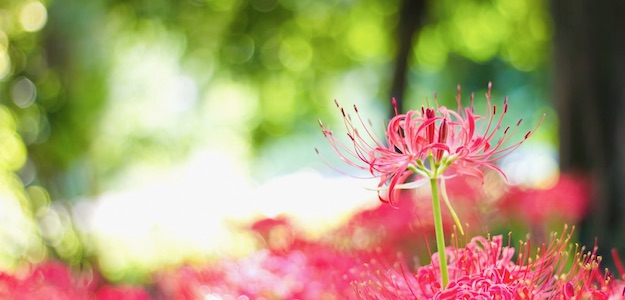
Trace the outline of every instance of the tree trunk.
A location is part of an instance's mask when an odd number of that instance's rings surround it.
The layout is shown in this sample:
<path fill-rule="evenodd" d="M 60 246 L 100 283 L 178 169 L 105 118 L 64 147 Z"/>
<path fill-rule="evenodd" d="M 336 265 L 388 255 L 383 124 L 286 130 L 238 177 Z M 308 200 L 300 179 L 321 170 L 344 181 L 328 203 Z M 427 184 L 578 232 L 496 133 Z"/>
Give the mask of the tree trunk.
<path fill-rule="evenodd" d="M 608 267 L 612 265 L 610 251 L 611 247 L 619 250 L 621 256 L 625 255 L 625 17 L 625 2 L 608 0 L 552 0 L 551 7 L 555 30 L 553 54 L 553 95 L 559 115 L 560 155 L 560 167 L 563 172 L 581 172 L 588 176 L 593 186 L 590 207 L 587 217 L 579 225 L 580 242 L 587 247 L 593 247 L 597 238 L 600 253 Z"/>
<path fill-rule="evenodd" d="M 396 98 L 398 112 L 403 113 L 403 99 L 406 87 L 409 67 L 409 59 L 411 54 L 413 43 L 413 39 L 416 35 L 418 29 L 422 26 L 423 20 L 426 14 L 426 0 L 403 0 L 398 14 L 397 37 L 397 48 L 393 78 L 391 84 L 391 88 L 390 92 L 392 97 Z M 391 106 L 390 116 L 394 116 L 394 110 Z"/>

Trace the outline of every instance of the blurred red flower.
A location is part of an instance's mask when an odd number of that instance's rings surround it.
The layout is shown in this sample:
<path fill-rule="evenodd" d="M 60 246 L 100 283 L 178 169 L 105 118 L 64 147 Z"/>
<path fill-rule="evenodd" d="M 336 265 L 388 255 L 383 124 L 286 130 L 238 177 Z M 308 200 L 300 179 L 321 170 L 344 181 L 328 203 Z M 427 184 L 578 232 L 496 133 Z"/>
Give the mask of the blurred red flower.
<path fill-rule="evenodd" d="M 74 272 L 66 265 L 61 262 L 49 260 L 27 268 L 18 269 L 11 274 L 7 273 L 0 273 L 0 299 L 14 299 L 27 300 L 31 299 L 36 300 L 40 299 L 61 300 L 83 300 L 87 299 L 98 300 L 118 299 L 123 300 L 146 300 L 150 299 L 149 295 L 144 289 L 136 287 L 116 287 L 99 283 L 99 274 Z"/>
<path fill-rule="evenodd" d="M 553 186 L 544 189 L 540 188 L 525 188 L 521 186 L 514 186 L 509 189 L 499 203 L 499 210 L 504 218 L 513 218 L 520 219 L 531 227 L 541 227 L 552 221 L 556 221 L 571 224 L 575 224 L 583 218 L 587 214 L 590 198 L 590 187 L 587 179 L 581 176 L 572 174 L 561 174 Z"/>
<path fill-rule="evenodd" d="M 268 218 L 257 221 L 249 227 L 257 233 L 264 244 L 262 248 L 243 258 L 223 258 L 218 261 L 201 266 L 184 266 L 171 272 L 164 272 L 156 276 L 155 285 L 157 292 L 165 299 L 204 299 L 211 296 L 229 296 L 233 297 L 244 296 L 255 299 L 261 297 L 268 299 L 356 299 L 350 284 L 349 269 L 360 264 L 361 254 L 357 251 L 340 250 L 337 245 L 316 240 L 312 241 L 306 239 L 293 227 L 288 219 L 280 217 L 275 219 Z"/>

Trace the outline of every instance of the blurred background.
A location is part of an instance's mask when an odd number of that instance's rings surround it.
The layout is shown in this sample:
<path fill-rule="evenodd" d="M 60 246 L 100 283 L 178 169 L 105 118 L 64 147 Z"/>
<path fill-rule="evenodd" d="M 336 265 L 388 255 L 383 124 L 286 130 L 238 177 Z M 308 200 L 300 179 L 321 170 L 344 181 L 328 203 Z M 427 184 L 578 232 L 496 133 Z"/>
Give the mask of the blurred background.
<path fill-rule="evenodd" d="M 9 269 L 24 261 L 39 261 L 52 256 L 73 265 L 96 264 L 109 280 L 142 281 L 151 270 L 221 255 L 245 255 L 254 247 L 250 237 L 235 230 L 257 218 L 290 215 L 313 237 L 343 222 L 353 211 L 378 205 L 376 193 L 363 189 L 368 183 L 341 175 L 327 166 L 314 152 L 316 147 L 333 163 L 331 149 L 319 131 L 318 118 L 339 133 L 343 123 L 334 106 L 334 98 L 347 107 L 357 103 L 363 116 L 381 125 L 391 113 L 390 97 L 397 97 L 402 110 L 417 108 L 436 97 L 441 104 L 455 106 L 456 85 L 460 84 L 466 104 L 472 91 L 480 104 L 489 81 L 493 81 L 493 99 L 497 105 L 509 96 L 509 123 L 523 117 L 521 132 L 532 129 L 544 113 L 546 117 L 537 133 L 516 152 L 500 162 L 514 186 L 548 188 L 562 172 L 581 174 L 593 185 L 590 210 L 579 223 L 580 240 L 591 245 L 598 236 L 601 247 L 623 249 L 625 154 L 625 122 L 619 116 L 625 109 L 625 43 L 622 4 L 603 1 L 491 0 L 452 1 L 368 0 L 219 0 L 150 1 L 4 0 L 0 3 L 0 254 L 0 268 Z"/>

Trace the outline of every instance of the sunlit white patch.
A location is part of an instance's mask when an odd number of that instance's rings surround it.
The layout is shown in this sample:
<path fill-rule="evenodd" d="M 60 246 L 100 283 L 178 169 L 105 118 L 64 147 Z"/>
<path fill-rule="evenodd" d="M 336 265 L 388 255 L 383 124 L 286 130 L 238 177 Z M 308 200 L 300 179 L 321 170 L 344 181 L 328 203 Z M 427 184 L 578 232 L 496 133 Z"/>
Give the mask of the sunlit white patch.
<path fill-rule="evenodd" d="M 550 185 L 556 180 L 559 174 L 557 155 L 556 150 L 551 146 L 544 144 L 526 144 L 508 155 L 501 160 L 501 169 L 506 175 L 510 184 L 515 185 L 522 185 L 533 188 L 539 188 Z"/>
<path fill-rule="evenodd" d="M 19 21 L 23 29 L 28 32 L 33 32 L 38 31 L 44 27 L 47 21 L 47 11 L 45 5 L 38 1 L 33 1 L 31 2 L 27 2 L 22 8 L 19 15 Z"/>
<path fill-rule="evenodd" d="M 255 201 L 260 213 L 269 217 L 284 215 L 294 218 L 296 223 L 312 234 L 318 234 L 333 226 L 337 226 L 356 210 L 365 206 L 378 203 L 377 195 L 366 190 L 362 185 L 373 184 L 362 180 L 345 176 L 337 177 L 325 177 L 312 170 L 303 170 L 294 173 L 274 178 L 264 183 L 252 192 L 252 197 Z"/>
<path fill-rule="evenodd" d="M 164 264 L 178 263 L 190 257 L 200 257 L 210 254 L 224 254 L 241 255 L 252 249 L 251 241 L 229 226 L 229 222 L 251 219 L 255 209 L 247 199 L 250 185 L 246 170 L 234 159 L 226 154 L 209 151 L 201 151 L 190 157 L 186 163 L 172 170 L 155 175 L 139 184 L 124 185 L 122 189 L 112 190 L 98 197 L 94 202 L 86 201 L 76 205 L 74 213 L 77 218 L 77 227 L 93 236 L 95 248 L 100 248 L 102 269 L 106 273 L 124 272 L 133 265 L 154 268 Z M 125 178 L 136 183 L 141 176 L 135 174 Z M 155 170 L 144 169 L 147 173 Z"/>

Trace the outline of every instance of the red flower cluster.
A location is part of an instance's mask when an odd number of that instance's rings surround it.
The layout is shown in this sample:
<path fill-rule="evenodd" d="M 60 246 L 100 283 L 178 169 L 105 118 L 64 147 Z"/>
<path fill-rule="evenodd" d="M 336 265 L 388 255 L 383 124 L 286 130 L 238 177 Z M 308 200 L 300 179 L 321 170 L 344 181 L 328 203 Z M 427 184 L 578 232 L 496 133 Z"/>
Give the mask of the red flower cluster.
<path fill-rule="evenodd" d="M 238 297 L 277 299 L 520 299 L 622 299 L 625 284 L 622 277 L 615 278 L 600 267 L 601 258 L 596 255 L 596 247 L 589 251 L 577 248 L 571 241 L 573 230 L 565 230 L 559 235 L 553 234 L 549 240 L 535 249 L 528 240 L 512 248 L 509 237 L 506 245 L 502 236 L 487 237 L 477 236 L 465 242 L 463 247 L 456 238 L 454 245 L 444 249 L 449 265 L 450 284 L 443 290 L 440 283 L 439 253 L 434 253 L 429 264 L 418 266 L 409 266 L 413 256 L 392 256 L 390 248 L 383 252 L 352 249 L 336 242 L 349 237 L 335 235 L 333 243 L 305 240 L 293 230 L 292 234 L 280 234 L 276 237 L 272 230 L 292 230 L 292 226 L 286 218 L 261 220 L 252 226 L 266 242 L 267 248 L 261 249 L 247 257 L 236 259 L 223 259 L 213 264 L 201 266 L 184 266 L 173 272 L 165 272 L 156 277 L 155 292 L 162 299 L 189 299 Z M 270 241 L 272 234 L 274 240 L 282 236 L 286 241 Z M 270 243 L 281 246 L 272 249 Z M 619 271 L 623 273 L 623 267 L 619 265 Z"/>
<path fill-rule="evenodd" d="M 102 284 L 99 275 L 93 273 L 77 274 L 72 272 L 67 266 L 60 262 L 52 261 L 48 261 L 41 264 L 33 266 L 32 268 L 19 270 L 12 274 L 4 273 L 0 273 L 0 299 L 26 299 L 83 300 L 146 300 L 150 299 L 149 294 L 141 288 L 126 286 L 114 286 Z"/>
<path fill-rule="evenodd" d="M 200 266 L 186 266 L 157 274 L 150 295 L 142 288 L 106 286 L 97 274 L 72 272 L 60 262 L 48 262 L 10 275 L 0 274 L 0 299 L 160 299 L 224 299 L 241 297 L 275 299 L 532 299 L 621 299 L 625 285 L 621 278 L 614 278 L 602 270 L 594 248 L 590 252 L 570 247 L 571 230 L 553 238 L 537 250 L 530 247 L 529 241 L 515 248 L 504 244 L 503 236 L 487 237 L 476 236 L 461 247 L 457 241 L 445 250 L 449 266 L 450 282 L 446 290 L 441 288 L 438 253 L 431 254 L 431 263 L 420 266 L 412 266 L 413 254 L 396 257 L 396 251 L 424 248 L 422 235 L 427 229 L 410 230 L 405 224 L 418 213 L 414 199 L 399 199 L 399 210 L 383 204 L 377 209 L 360 213 L 344 228 L 331 233 L 323 240 L 306 240 L 287 218 L 263 219 L 248 227 L 258 235 L 263 247 L 248 257 L 240 258 L 224 258 L 214 263 Z M 454 199 L 462 195 L 472 198 L 480 196 L 470 184 L 457 178 L 450 181 L 449 190 Z M 366 247 L 354 247 L 355 230 L 364 230 L 365 237 L 374 237 L 376 225 L 388 233 Z M 619 271 L 624 273 L 619 261 Z"/>
<path fill-rule="evenodd" d="M 596 255 L 596 248 L 587 252 L 583 249 L 571 249 L 570 242 L 572 231 L 567 232 L 565 227 L 565 232 L 558 236 L 554 234 L 548 244 L 544 244 L 533 253 L 529 240 L 520 246 L 519 254 L 515 256 L 515 249 L 509 245 L 503 247 L 502 236 L 487 238 L 479 236 L 475 237 L 464 247 L 448 247 L 445 252 L 449 262 L 450 282 L 446 289 L 441 288 L 437 253 L 433 254 L 431 264 L 419 267 L 412 273 L 403 265 L 396 264 L 393 268 L 386 267 L 374 261 L 375 268 L 366 265 L 360 273 L 362 279 L 354 284 L 360 299 L 503 299 L 620 299 L 623 295 L 623 281 L 603 272 L 600 266 L 601 258 Z M 572 253 L 573 264 L 570 268 L 566 267 Z"/>
<path fill-rule="evenodd" d="M 212 299 L 211 296 L 221 299 L 231 297 L 236 300 L 239 295 L 254 299 L 356 299 L 350 284 L 351 279 L 347 271 L 354 266 L 359 264 L 360 255 L 351 251 L 343 251 L 334 245 L 317 241 L 309 241 L 301 237 L 286 218 L 278 219 L 263 219 L 250 227 L 262 237 L 265 247 L 244 258 L 233 259 L 224 258 L 214 263 L 199 267 L 187 266 L 180 268 L 174 272 L 166 272 L 156 276 L 156 289 L 163 299 Z"/>

